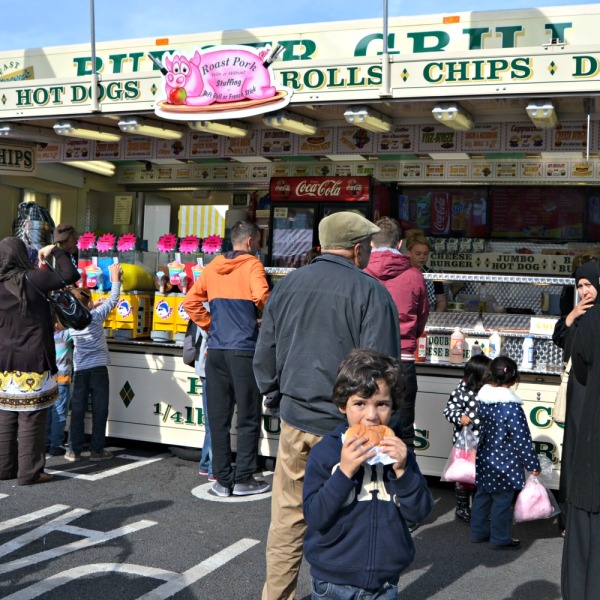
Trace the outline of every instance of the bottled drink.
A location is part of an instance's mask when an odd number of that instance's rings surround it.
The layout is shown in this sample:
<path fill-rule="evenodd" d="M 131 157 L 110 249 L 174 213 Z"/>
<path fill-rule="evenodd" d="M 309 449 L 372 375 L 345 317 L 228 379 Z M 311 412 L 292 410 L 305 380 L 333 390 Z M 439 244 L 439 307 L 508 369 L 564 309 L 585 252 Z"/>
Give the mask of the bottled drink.
<path fill-rule="evenodd" d="M 415 352 L 415 362 L 425 362 L 427 358 L 427 339 L 428 337 L 426 332 L 424 332 L 416 339 L 417 345 Z"/>
<path fill-rule="evenodd" d="M 501 338 L 498 332 L 494 331 L 489 339 L 489 350 L 488 356 L 492 359 L 496 358 L 500 356 L 501 350 Z"/>
<path fill-rule="evenodd" d="M 478 309 L 480 314 L 486 312 L 488 308 L 487 305 L 488 303 L 487 288 L 485 283 L 481 283 L 479 291 L 479 304 Z"/>
<path fill-rule="evenodd" d="M 471 348 L 471 357 L 478 355 L 482 353 L 482 349 L 481 346 L 477 340 L 473 343 L 473 344 Z"/>
<path fill-rule="evenodd" d="M 464 336 L 458 327 L 456 327 L 450 338 L 450 364 L 463 364 L 463 359 Z"/>
<path fill-rule="evenodd" d="M 521 369 L 533 369 L 534 345 L 534 341 L 531 335 L 529 335 L 524 338 L 522 348 L 522 358 Z"/>

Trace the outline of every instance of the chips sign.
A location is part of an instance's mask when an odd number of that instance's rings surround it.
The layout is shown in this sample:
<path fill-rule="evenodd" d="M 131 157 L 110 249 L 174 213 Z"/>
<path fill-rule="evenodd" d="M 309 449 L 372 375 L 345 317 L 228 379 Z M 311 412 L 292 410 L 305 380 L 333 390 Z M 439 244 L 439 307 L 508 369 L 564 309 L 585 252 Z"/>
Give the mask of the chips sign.
<path fill-rule="evenodd" d="M 7 144 L 0 144 L 0 174 L 24 174 L 31 175 L 35 174 L 36 167 L 35 154 L 35 149 L 31 146 L 26 146 Z"/>

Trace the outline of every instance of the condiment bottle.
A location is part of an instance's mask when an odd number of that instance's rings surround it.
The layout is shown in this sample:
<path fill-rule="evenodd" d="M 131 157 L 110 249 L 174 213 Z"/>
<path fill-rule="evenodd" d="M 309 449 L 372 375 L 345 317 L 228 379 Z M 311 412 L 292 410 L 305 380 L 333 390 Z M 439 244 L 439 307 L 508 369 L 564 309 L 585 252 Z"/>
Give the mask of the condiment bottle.
<path fill-rule="evenodd" d="M 427 345 L 428 337 L 426 332 L 424 332 L 416 339 L 417 346 L 414 354 L 415 358 L 415 362 L 425 362 L 427 358 Z"/>
<path fill-rule="evenodd" d="M 456 327 L 450 338 L 450 364 L 462 364 L 463 361 L 464 336 L 458 327 Z"/>
<path fill-rule="evenodd" d="M 482 349 L 481 346 L 477 340 L 473 343 L 473 344 L 471 348 L 471 357 L 478 355 L 482 353 Z"/>
<path fill-rule="evenodd" d="M 491 335 L 489 339 L 489 347 L 488 354 L 489 358 L 494 359 L 500 356 L 501 350 L 501 344 L 502 340 L 498 332 L 494 331 Z"/>
<path fill-rule="evenodd" d="M 534 341 L 531 335 L 529 335 L 524 338 L 522 346 L 522 356 L 521 369 L 533 369 L 534 345 Z"/>

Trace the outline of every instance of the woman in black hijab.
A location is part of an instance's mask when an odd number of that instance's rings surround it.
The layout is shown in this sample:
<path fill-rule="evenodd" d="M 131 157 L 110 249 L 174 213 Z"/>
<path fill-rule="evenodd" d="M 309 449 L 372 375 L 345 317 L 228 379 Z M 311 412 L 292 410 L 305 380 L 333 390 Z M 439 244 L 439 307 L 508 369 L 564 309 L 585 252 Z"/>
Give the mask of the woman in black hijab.
<path fill-rule="evenodd" d="M 578 269 L 576 276 L 578 290 L 587 290 L 594 298 L 582 316 L 576 319 L 578 325 L 570 346 L 573 374 L 579 387 L 575 395 L 577 407 L 577 414 L 569 414 L 571 398 L 567 394 L 567 416 L 565 426 L 565 438 L 571 453 L 566 482 L 566 532 L 562 568 L 562 591 L 564 600 L 590 600 L 598 598 L 600 587 L 600 342 L 600 298 L 598 263 L 592 260 Z"/>
<path fill-rule="evenodd" d="M 0 239 L 0 480 L 17 478 L 18 485 L 49 482 L 53 476 L 44 473 L 45 459 L 45 431 L 48 407 L 56 401 L 58 394 L 52 317 L 49 306 L 44 297 L 29 284 L 28 279 L 44 293 L 61 288 L 63 284 L 59 275 L 49 270 L 34 268 L 23 241 L 15 237 Z M 38 251 L 38 260 L 48 259 L 51 255 L 56 261 L 56 268 L 69 285 L 79 280 L 79 275 L 66 252 L 50 244 Z"/>

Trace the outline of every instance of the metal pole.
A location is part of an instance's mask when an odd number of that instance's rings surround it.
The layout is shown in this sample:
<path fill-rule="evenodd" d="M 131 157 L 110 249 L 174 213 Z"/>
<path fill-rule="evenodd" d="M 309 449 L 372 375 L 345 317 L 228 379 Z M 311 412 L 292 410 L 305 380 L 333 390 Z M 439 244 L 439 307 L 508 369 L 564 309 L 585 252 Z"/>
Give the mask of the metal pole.
<path fill-rule="evenodd" d="M 90 28 L 92 73 L 91 78 L 92 85 L 91 86 L 91 109 L 94 113 L 99 111 L 98 86 L 99 79 L 96 67 L 96 52 L 95 29 L 95 15 L 94 0 L 90 0 Z"/>
<path fill-rule="evenodd" d="M 382 82 L 379 96 L 384 97 L 391 96 L 390 81 L 391 76 L 390 73 L 390 57 L 388 51 L 388 0 L 383 0 L 383 41 L 382 64 Z"/>

